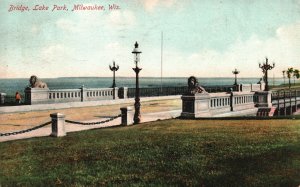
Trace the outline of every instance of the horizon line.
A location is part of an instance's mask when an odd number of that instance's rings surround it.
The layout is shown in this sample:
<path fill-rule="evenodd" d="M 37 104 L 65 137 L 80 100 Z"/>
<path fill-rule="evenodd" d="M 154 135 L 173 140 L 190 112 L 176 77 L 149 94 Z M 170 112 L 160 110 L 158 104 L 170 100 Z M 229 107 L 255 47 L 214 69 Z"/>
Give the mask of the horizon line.
<path fill-rule="evenodd" d="M 98 76 L 81 76 L 75 77 L 77 76 L 72 77 L 69 76 L 65 77 L 37 77 L 40 79 L 51 79 L 68 78 L 113 78 L 110 76 L 102 76 L 104 77 Z M 21 77 L 16 77 L 14 78 L 9 77 L 5 78 L 0 78 L 0 80 L 3 79 L 29 79 L 30 77 L 29 78 Z M 227 77 L 229 76 L 223 77 L 200 77 L 194 76 L 197 78 L 226 78 L 230 78 L 234 79 L 234 77 Z M 116 76 L 116 78 L 135 78 L 135 76 Z M 191 76 L 179 76 L 177 77 L 161 77 L 164 78 L 187 78 Z M 237 79 L 257 78 L 259 79 L 262 77 L 239 77 Z M 162 78 L 158 76 L 152 76 L 154 77 L 148 76 L 144 76 L 146 77 L 138 77 L 141 78 Z M 269 77 L 269 80 L 272 80 L 274 78 L 284 78 L 282 77 Z"/>

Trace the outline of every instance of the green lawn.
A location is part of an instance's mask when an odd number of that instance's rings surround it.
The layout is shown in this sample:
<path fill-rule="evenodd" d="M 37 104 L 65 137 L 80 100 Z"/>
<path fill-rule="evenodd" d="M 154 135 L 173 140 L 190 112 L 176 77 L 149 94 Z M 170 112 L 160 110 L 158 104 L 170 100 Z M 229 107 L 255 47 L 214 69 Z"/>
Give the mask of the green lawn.
<path fill-rule="evenodd" d="M 275 86 L 269 85 L 270 87 L 270 89 L 274 90 L 289 89 L 289 84 L 287 83 L 285 84 L 277 85 Z M 294 82 L 291 82 L 291 89 L 299 89 L 300 87 L 300 83 L 298 82 L 297 81 L 295 85 Z"/>
<path fill-rule="evenodd" d="M 48 137 L 17 141 L 0 143 L 0 186 L 51 186 L 60 184 L 68 186 L 84 186 L 89 185 L 96 186 L 103 185 L 142 186 L 146 185 L 163 186 L 169 185 L 188 186 L 298 186 L 300 182 L 300 121 L 291 119 L 265 120 L 183 120 L 175 119 L 173 120 L 160 121 L 127 127 L 119 127 L 70 133 L 66 137 L 58 138 Z"/>

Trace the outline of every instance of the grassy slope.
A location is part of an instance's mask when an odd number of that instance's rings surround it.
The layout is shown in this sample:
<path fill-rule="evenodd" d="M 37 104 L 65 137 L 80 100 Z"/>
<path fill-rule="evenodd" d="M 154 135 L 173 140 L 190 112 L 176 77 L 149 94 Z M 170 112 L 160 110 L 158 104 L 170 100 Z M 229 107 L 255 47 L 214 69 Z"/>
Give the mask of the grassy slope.
<path fill-rule="evenodd" d="M 33 185 L 40 186 L 44 184 L 53 185 L 57 184 L 70 185 L 100 185 L 121 184 L 125 186 L 134 184 L 139 186 L 147 184 L 160 185 L 184 185 L 227 186 L 271 186 L 275 185 L 290 186 L 296 186 L 300 184 L 300 125 L 299 120 L 173 120 L 168 120 L 128 127 L 121 127 L 71 133 L 64 137 L 59 139 L 48 137 L 2 143 L 0 145 L 0 184 L 14 186 L 18 184 L 29 186 Z"/>

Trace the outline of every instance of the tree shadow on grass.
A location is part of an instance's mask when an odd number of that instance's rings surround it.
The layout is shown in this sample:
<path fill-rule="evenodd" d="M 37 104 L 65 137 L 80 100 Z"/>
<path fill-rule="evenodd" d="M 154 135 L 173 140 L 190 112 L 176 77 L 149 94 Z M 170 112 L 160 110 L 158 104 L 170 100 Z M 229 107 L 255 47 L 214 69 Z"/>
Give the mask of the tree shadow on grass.
<path fill-rule="evenodd" d="M 219 160 L 219 163 L 215 163 L 215 165 L 219 165 L 220 168 L 226 168 L 226 172 L 221 175 L 215 176 L 211 176 L 205 177 L 206 179 L 205 183 L 209 186 L 275 186 L 298 186 L 300 183 L 300 169 L 299 165 L 300 161 L 300 143 L 291 145 L 290 145 L 274 149 L 267 153 L 250 156 L 236 156 L 238 157 L 223 160 Z"/>

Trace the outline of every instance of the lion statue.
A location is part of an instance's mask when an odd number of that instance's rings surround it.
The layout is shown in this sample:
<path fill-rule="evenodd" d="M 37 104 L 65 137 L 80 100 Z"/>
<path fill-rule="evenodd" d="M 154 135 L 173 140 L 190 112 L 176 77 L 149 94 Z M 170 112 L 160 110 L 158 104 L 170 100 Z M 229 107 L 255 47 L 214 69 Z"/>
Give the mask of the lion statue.
<path fill-rule="evenodd" d="M 29 80 L 30 86 L 32 88 L 48 88 L 46 83 L 45 83 L 37 78 L 37 77 L 38 76 L 32 75 Z"/>
<path fill-rule="evenodd" d="M 193 76 L 192 76 L 188 78 L 188 91 L 190 94 L 203 93 L 207 93 L 203 87 L 199 86 L 197 78 Z"/>

